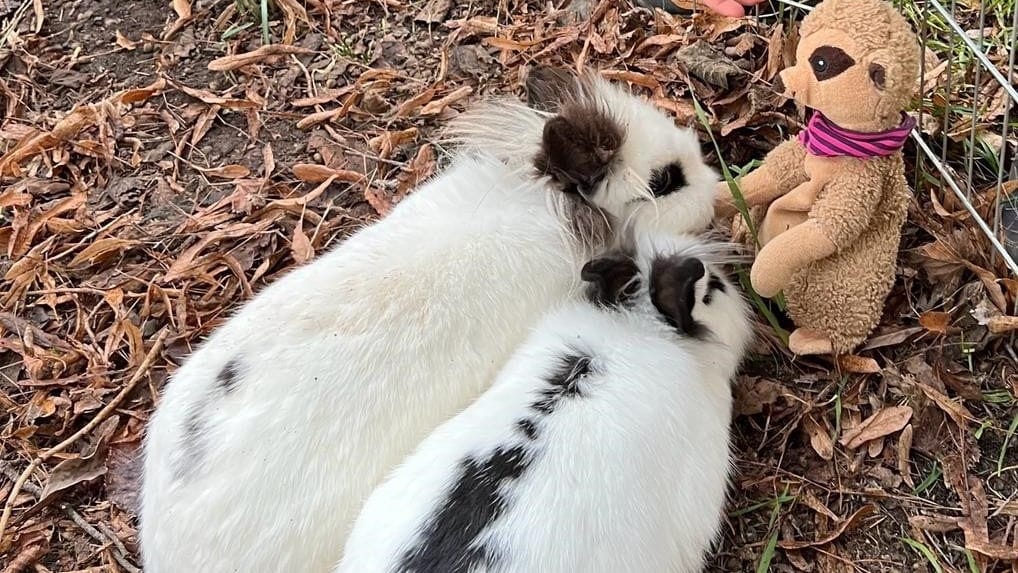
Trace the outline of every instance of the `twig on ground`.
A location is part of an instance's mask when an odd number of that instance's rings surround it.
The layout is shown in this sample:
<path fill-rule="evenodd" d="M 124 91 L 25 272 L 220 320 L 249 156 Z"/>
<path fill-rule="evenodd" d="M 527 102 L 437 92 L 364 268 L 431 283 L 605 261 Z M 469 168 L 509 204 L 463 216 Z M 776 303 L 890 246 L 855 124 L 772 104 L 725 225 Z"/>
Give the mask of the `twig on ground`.
<path fill-rule="evenodd" d="M 85 533 L 103 545 L 112 545 L 114 549 L 112 553 L 113 557 L 119 565 L 130 573 L 142 573 L 140 569 L 133 565 L 126 557 L 128 553 L 119 539 L 102 524 L 99 527 L 105 531 L 101 531 L 92 526 L 82 515 L 66 504 L 62 504 L 61 508 Z"/>
<path fill-rule="evenodd" d="M 90 432 L 111 414 L 137 385 L 150 368 L 162 349 L 165 340 L 168 335 L 168 330 L 164 328 L 159 334 L 146 357 L 125 386 L 91 421 L 64 441 L 38 455 L 21 474 L 16 481 L 4 506 L 3 512 L 0 516 L 0 540 L 2 540 L 17 497 L 32 473 L 41 463 L 54 455 L 62 452 L 72 445 L 83 436 Z"/>

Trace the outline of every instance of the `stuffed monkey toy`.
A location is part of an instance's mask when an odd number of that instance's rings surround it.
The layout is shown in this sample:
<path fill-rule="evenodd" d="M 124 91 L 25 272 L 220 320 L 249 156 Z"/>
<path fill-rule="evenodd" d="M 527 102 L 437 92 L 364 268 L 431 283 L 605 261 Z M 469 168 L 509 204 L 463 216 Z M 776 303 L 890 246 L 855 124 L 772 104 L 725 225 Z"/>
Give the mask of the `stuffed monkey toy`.
<path fill-rule="evenodd" d="M 795 65 L 780 72 L 774 87 L 814 112 L 805 130 L 772 150 L 758 168 L 741 179 L 740 186 L 748 206 L 767 206 L 758 230 L 759 251 L 750 273 L 752 286 L 761 296 L 773 297 L 783 290 L 789 314 L 796 326 L 788 345 L 795 354 L 839 354 L 849 352 L 862 343 L 878 323 L 885 299 L 894 282 L 897 251 L 911 193 L 906 182 L 901 147 L 916 122 L 902 111 L 909 105 L 917 81 L 920 55 L 917 39 L 907 21 L 883 0 L 824 0 L 802 21 Z M 737 212 L 726 182 L 718 186 L 717 215 L 730 216 Z"/>

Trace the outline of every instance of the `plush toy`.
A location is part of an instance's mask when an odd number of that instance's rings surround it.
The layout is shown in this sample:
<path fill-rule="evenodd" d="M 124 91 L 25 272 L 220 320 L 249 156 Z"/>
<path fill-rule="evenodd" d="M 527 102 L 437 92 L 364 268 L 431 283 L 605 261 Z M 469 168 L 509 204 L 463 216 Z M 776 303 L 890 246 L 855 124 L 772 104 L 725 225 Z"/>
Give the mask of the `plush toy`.
<path fill-rule="evenodd" d="M 917 82 L 920 53 L 916 37 L 906 20 L 883 0 L 824 0 L 802 22 L 795 66 L 782 71 L 775 81 L 775 88 L 814 111 L 805 130 L 768 153 L 761 166 L 741 179 L 740 186 L 748 206 L 766 206 L 766 213 L 757 228 L 760 248 L 750 274 L 751 283 L 760 296 L 773 297 L 783 290 L 789 314 L 797 326 L 789 338 L 789 348 L 796 354 L 848 353 L 863 342 L 879 321 L 885 299 L 895 279 L 896 256 L 910 196 L 901 150 L 915 122 L 902 111 L 908 106 Z M 737 211 L 729 187 L 723 182 L 718 189 L 717 213 L 728 217 Z"/>

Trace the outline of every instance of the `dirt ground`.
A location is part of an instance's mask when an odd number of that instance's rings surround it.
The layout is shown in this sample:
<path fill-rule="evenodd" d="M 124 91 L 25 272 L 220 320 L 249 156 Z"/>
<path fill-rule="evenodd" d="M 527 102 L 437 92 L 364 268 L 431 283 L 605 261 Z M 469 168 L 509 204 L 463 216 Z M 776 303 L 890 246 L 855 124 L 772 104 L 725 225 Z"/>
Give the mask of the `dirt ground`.
<path fill-rule="evenodd" d="M 552 2 L 416 0 L 272 0 L 265 43 L 257 0 L 0 1 L 5 40 L 0 46 L 0 402 L 0 499 L 5 502 L 0 545 L 0 571 L 137 571 L 136 491 L 138 447 L 160 388 L 197 342 L 263 285 L 382 215 L 441 165 L 446 156 L 439 128 L 472 101 L 493 94 L 519 94 L 526 67 L 538 62 L 596 68 L 651 99 L 682 123 L 697 127 L 712 162 L 718 162 L 708 129 L 729 165 L 742 166 L 760 157 L 802 123 L 798 109 L 770 90 L 768 81 L 793 58 L 796 26 L 775 18 L 734 20 L 708 14 L 674 18 L 613 0 L 590 3 L 589 10 L 552 9 Z M 784 350 L 776 329 L 760 318 L 758 347 L 736 383 L 735 475 L 724 534 L 709 571 L 941 571 L 1018 573 L 1018 362 L 1007 316 L 1016 314 L 1017 284 L 964 213 L 939 184 L 917 187 L 899 259 L 898 278 L 879 331 L 856 357 L 794 359 Z M 709 125 L 697 122 L 691 95 L 705 106 Z M 977 206 L 987 210 L 986 192 L 977 188 Z"/>

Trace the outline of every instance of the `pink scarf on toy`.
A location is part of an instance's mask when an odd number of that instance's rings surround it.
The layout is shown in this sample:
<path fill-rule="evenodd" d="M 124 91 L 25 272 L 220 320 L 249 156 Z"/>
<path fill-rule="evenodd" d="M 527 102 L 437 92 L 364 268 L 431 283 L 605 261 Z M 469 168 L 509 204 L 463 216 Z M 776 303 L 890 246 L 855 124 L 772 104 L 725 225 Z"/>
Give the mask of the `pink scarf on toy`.
<path fill-rule="evenodd" d="M 859 158 L 870 158 L 890 155 L 900 150 L 916 123 L 916 119 L 902 112 L 902 122 L 899 126 L 887 131 L 868 133 L 845 129 L 838 126 L 819 112 L 814 112 L 806 128 L 799 135 L 799 140 L 809 153 L 816 156 L 829 157 L 845 156 Z"/>

